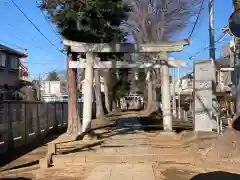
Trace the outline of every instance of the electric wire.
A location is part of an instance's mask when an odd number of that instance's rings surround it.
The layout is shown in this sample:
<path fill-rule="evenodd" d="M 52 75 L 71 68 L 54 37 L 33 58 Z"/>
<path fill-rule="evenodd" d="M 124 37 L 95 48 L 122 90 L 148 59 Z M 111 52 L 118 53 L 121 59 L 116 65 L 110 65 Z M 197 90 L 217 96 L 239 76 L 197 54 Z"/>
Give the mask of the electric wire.
<path fill-rule="evenodd" d="M 52 30 L 56 36 L 60 39 L 60 42 L 62 40 L 60 36 L 57 32 L 49 21 L 45 14 L 43 14 L 45 13 L 41 11 L 42 14 L 44 18 L 49 25 Z"/>
<path fill-rule="evenodd" d="M 35 48 L 40 49 L 46 49 L 44 47 L 40 45 L 39 41 L 35 41 L 37 40 L 33 38 L 31 37 L 30 36 L 31 40 L 32 40 L 36 42 L 36 44 L 37 42 L 39 46 L 34 46 Z M 23 39 L 18 36 L 14 34 L 13 36 L 17 39 L 21 41 L 21 42 L 25 42 L 26 44 L 30 43 L 28 42 L 24 39 Z M 6 25 L 12 29 L 14 29 L 14 28 L 11 24 L 6 21 L 3 21 Z"/>
<path fill-rule="evenodd" d="M 196 53 L 192 56 L 189 57 L 190 61 L 191 60 L 199 54 L 206 50 L 210 49 L 210 45 L 207 46 L 203 48 L 204 49 Z M 221 35 L 218 39 L 219 40 L 216 40 L 214 44 L 217 44 L 221 42 L 226 36 L 226 34 Z"/>
<path fill-rule="evenodd" d="M 204 0 L 202 0 L 199 11 L 197 17 L 193 26 L 193 30 L 192 28 L 190 35 L 189 36 L 189 38 L 191 38 L 193 34 L 195 29 L 198 22 L 203 8 L 204 2 Z"/>
<path fill-rule="evenodd" d="M 27 13 L 23 12 L 23 10 L 13 1 L 15 0 L 11 0 L 13 4 L 22 14 L 32 25 L 48 42 L 54 47 L 55 47 L 56 50 L 61 53 L 65 55 L 65 53 L 64 53 L 54 44 L 45 36 L 42 32 L 34 23 L 26 14 Z"/>

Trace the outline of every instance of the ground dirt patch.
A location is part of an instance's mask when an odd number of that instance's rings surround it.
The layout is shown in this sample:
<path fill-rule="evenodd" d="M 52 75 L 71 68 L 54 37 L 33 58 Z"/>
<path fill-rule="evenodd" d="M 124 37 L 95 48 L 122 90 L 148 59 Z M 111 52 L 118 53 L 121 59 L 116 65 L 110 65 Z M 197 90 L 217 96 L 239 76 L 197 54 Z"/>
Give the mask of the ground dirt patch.
<path fill-rule="evenodd" d="M 206 148 L 205 156 L 209 161 L 226 159 L 229 158 L 235 158 L 239 159 L 240 157 L 240 132 L 233 129 L 227 129 L 223 134 L 218 136 L 216 139 L 212 140 L 212 142 L 211 146 L 207 149 Z"/>

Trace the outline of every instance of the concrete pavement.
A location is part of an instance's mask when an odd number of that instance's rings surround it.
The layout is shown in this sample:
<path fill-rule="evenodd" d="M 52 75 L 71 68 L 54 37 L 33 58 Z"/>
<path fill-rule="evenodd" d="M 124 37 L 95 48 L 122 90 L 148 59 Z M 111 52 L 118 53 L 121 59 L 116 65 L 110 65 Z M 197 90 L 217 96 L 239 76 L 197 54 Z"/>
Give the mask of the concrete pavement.
<path fill-rule="evenodd" d="M 68 148 L 72 149 L 71 144 L 64 144 L 64 153 L 54 156 L 53 161 L 53 167 L 46 169 L 41 169 L 18 173 L 9 174 L 9 172 L 3 176 L 8 177 L 23 177 L 40 180 L 45 180 L 49 179 L 60 180 L 66 179 L 71 180 L 75 180 L 79 179 L 86 180 L 136 180 L 176 180 L 174 179 L 183 180 L 191 179 L 194 176 L 202 172 L 219 170 L 224 171 L 225 167 L 217 169 L 215 166 L 209 167 L 205 163 L 203 167 L 201 163 L 195 164 L 197 158 L 192 156 L 191 152 L 183 152 L 183 149 L 179 148 L 165 147 L 157 148 L 152 145 L 153 142 L 162 143 L 172 143 L 179 140 L 178 138 L 171 142 L 170 142 L 172 138 L 155 135 L 153 140 L 146 135 L 141 126 L 137 117 L 133 117 L 123 116 L 117 123 L 116 127 L 111 129 L 106 129 L 96 130 L 96 132 L 104 142 L 95 146 L 88 148 L 78 148 L 83 141 L 78 141 L 74 142 L 75 151 L 67 151 Z"/>

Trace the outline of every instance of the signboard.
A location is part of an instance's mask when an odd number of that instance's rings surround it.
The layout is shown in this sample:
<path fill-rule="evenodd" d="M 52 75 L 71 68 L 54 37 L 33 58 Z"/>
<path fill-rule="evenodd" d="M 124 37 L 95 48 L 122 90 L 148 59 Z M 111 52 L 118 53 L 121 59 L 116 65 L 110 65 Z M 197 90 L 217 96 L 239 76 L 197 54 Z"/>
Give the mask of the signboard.
<path fill-rule="evenodd" d="M 195 131 L 212 131 L 213 127 L 213 97 L 213 66 L 211 61 L 205 61 L 201 62 L 196 62 L 194 66 L 194 77 L 195 79 L 194 84 L 195 89 L 194 92 L 194 112 L 195 116 L 194 121 L 194 126 Z"/>
<path fill-rule="evenodd" d="M 235 37 L 240 38 L 240 10 L 235 11 L 230 17 L 229 20 L 229 26 L 228 24 L 230 32 L 235 36 Z"/>

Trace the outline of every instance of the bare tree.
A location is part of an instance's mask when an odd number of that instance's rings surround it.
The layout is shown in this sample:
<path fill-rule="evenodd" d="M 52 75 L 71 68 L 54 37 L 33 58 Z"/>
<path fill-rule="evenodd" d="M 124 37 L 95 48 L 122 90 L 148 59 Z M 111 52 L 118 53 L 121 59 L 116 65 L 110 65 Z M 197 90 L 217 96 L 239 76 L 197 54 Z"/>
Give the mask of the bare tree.
<path fill-rule="evenodd" d="M 135 39 L 139 43 L 157 43 L 161 42 L 166 41 L 172 38 L 179 32 L 191 24 L 191 18 L 197 14 L 201 5 L 202 0 L 133 0 L 133 11 L 130 15 L 129 24 L 132 29 L 132 33 Z M 153 88 L 153 76 L 152 70 L 149 70 L 148 73 L 151 78 L 148 78 L 148 105 L 147 109 L 150 110 L 152 109 L 152 105 L 155 98 L 153 91 L 156 88 Z M 152 59 L 151 54 L 146 57 Z M 159 80 L 156 81 L 159 83 Z"/>

